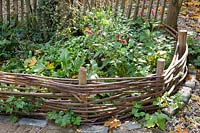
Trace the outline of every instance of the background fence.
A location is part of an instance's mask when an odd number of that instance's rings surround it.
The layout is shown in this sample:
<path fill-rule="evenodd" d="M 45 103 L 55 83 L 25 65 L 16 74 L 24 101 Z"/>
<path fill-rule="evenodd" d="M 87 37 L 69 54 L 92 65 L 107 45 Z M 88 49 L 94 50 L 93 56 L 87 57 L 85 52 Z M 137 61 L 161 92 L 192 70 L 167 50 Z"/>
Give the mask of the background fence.
<path fill-rule="evenodd" d="M 51 19 L 51 14 L 46 11 L 50 11 L 59 14 L 64 11 L 61 8 L 65 5 L 69 8 L 77 8 L 81 13 L 85 13 L 90 10 L 94 7 L 99 8 L 107 8 L 111 9 L 114 13 L 116 16 L 120 11 L 120 13 L 129 18 L 136 18 L 137 16 L 141 16 L 157 21 L 163 22 L 166 12 L 166 8 L 167 4 L 166 0 L 135 0 L 137 1 L 131 0 L 0 0 L 0 18 L 1 22 L 3 20 L 9 22 L 13 22 L 18 23 L 18 22 L 23 20 L 27 20 L 27 24 L 30 26 L 31 23 L 40 23 L 37 25 L 41 25 L 41 22 L 46 23 Z"/>

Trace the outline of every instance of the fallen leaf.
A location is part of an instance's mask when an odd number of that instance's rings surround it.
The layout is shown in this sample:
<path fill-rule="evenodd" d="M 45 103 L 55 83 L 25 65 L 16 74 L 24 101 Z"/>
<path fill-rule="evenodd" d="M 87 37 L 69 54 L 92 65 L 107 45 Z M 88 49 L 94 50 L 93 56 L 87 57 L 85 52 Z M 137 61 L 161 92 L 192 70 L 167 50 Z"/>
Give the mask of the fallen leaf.
<path fill-rule="evenodd" d="M 120 120 L 119 120 L 115 118 L 112 118 L 110 119 L 104 123 L 104 126 L 108 126 L 110 128 L 116 128 L 120 126 L 121 124 Z"/>
<path fill-rule="evenodd" d="M 34 57 L 33 57 L 27 62 L 29 63 L 28 66 L 30 67 L 34 66 L 37 62 L 36 58 Z"/>
<path fill-rule="evenodd" d="M 197 28 L 196 31 L 198 33 L 200 33 L 200 28 Z"/>
<path fill-rule="evenodd" d="M 182 129 L 180 125 L 177 125 L 176 128 L 176 133 L 182 133 Z"/>
<path fill-rule="evenodd" d="M 197 102 L 198 105 L 200 105 L 200 97 L 196 95 L 192 94 L 191 98 L 192 100 Z"/>
<path fill-rule="evenodd" d="M 194 3 L 192 2 L 188 2 L 187 5 L 189 6 L 193 6 Z"/>
<path fill-rule="evenodd" d="M 182 130 L 182 133 L 188 133 L 189 132 L 188 129 L 186 129 L 186 128 Z"/>
<path fill-rule="evenodd" d="M 76 79 L 77 77 L 77 75 L 73 75 L 72 78 L 72 79 Z"/>

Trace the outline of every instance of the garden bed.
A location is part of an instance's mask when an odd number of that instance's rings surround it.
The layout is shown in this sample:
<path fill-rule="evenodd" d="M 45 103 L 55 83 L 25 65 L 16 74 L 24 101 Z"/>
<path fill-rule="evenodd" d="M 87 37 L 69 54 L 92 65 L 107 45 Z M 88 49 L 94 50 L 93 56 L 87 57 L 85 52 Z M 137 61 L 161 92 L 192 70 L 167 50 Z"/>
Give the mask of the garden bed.
<path fill-rule="evenodd" d="M 22 115 L 44 116 L 47 115 L 52 119 L 56 117 L 66 117 L 71 119 L 65 123 L 79 125 L 81 120 L 82 123 L 101 124 L 111 117 L 115 117 L 121 120 L 130 119 L 132 108 L 138 104 L 142 105 L 139 111 L 149 112 L 153 112 L 160 108 L 152 103 L 159 97 L 160 97 L 166 92 L 172 93 L 176 92 L 178 86 L 184 79 L 187 73 L 186 62 L 188 51 L 186 41 L 186 31 L 180 31 L 179 36 L 179 40 L 175 48 L 174 53 L 164 46 L 171 41 L 162 41 L 160 42 L 152 37 L 158 32 L 153 32 L 156 27 L 147 21 L 142 19 L 130 21 L 123 18 L 118 18 L 117 22 L 121 22 L 116 24 L 109 15 L 97 11 L 95 15 L 91 13 L 87 16 L 83 16 L 84 21 L 79 26 L 77 31 L 71 34 L 67 31 L 63 30 L 62 35 L 70 35 L 60 41 L 52 42 L 56 45 L 50 46 L 52 40 L 39 49 L 30 50 L 27 57 L 19 59 L 13 58 L 3 65 L 2 70 L 9 72 L 0 72 L 0 78 L 1 88 L 0 92 L 2 113 Z M 165 58 L 166 62 L 166 66 L 164 65 L 165 61 L 158 58 Z M 161 32 L 160 39 L 165 38 Z M 136 28 L 141 26 L 141 30 Z M 163 54 L 163 48 L 166 49 Z"/>

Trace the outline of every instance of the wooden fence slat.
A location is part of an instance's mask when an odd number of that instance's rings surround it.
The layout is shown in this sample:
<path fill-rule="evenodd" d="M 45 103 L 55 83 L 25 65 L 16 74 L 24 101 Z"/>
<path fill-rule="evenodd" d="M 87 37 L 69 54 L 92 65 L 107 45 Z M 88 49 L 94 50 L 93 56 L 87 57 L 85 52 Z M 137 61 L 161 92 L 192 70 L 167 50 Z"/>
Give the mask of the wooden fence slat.
<path fill-rule="evenodd" d="M 165 10 L 166 4 L 166 0 L 164 0 L 162 7 L 161 22 L 162 23 L 163 22 Z"/>
<path fill-rule="evenodd" d="M 178 37 L 179 48 L 178 51 L 179 49 L 178 54 L 179 52 L 179 58 L 181 58 L 185 52 L 186 48 L 187 36 L 187 30 L 181 30 L 178 32 Z"/>
<path fill-rule="evenodd" d="M 31 19 L 30 14 L 31 16 L 31 9 L 30 0 L 25 0 L 26 8 L 26 13 L 27 25 L 28 29 L 30 27 Z"/>
<path fill-rule="evenodd" d="M 20 4 L 21 12 L 21 20 L 24 20 L 24 0 L 21 0 L 21 6 Z"/>
<path fill-rule="evenodd" d="M 150 2 L 149 5 L 147 16 L 149 20 L 151 17 L 152 10 L 153 0 L 148 1 Z"/>
<path fill-rule="evenodd" d="M 125 2 L 127 1 L 123 0 L 121 2 L 121 6 L 122 14 L 123 16 L 125 9 Z"/>
<path fill-rule="evenodd" d="M 129 0 L 128 8 L 127 17 L 128 18 L 130 18 L 132 9 L 133 1 L 134 0 Z"/>
<path fill-rule="evenodd" d="M 138 15 L 139 9 L 140 0 L 137 0 L 136 6 L 135 6 L 134 19 L 136 19 Z"/>
<path fill-rule="evenodd" d="M 114 16 L 117 16 L 118 12 L 119 0 L 117 0 L 115 6 L 114 12 Z"/>
<path fill-rule="evenodd" d="M 6 4 L 7 12 L 7 20 L 9 24 L 10 22 L 10 0 L 6 0 Z"/>
<path fill-rule="evenodd" d="M 17 25 L 18 22 L 18 0 L 13 0 L 14 10 L 14 20 Z"/>
<path fill-rule="evenodd" d="M 37 6 L 37 0 L 33 0 L 33 11 L 36 16 Z"/>
<path fill-rule="evenodd" d="M 1 8 L 3 8 L 2 4 L 2 0 L 0 0 L 0 22 L 3 21 L 3 9 Z"/>
<path fill-rule="evenodd" d="M 142 9 L 141 8 L 140 16 L 143 16 L 145 7 L 146 1 L 147 0 L 143 0 Z"/>
<path fill-rule="evenodd" d="M 155 20 L 157 20 L 158 10 L 160 2 L 160 0 L 157 0 L 156 8 L 155 15 Z"/>

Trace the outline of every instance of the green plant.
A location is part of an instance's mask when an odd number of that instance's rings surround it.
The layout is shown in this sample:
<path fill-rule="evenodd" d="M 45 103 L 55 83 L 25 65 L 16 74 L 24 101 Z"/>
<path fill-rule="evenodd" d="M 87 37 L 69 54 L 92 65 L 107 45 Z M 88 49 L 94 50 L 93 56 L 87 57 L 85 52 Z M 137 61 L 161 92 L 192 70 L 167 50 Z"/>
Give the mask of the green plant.
<path fill-rule="evenodd" d="M 71 109 L 68 109 L 65 113 L 64 111 L 56 112 L 55 111 L 49 112 L 47 114 L 47 118 L 50 120 L 54 120 L 56 124 L 60 125 L 60 126 L 64 127 L 68 125 L 72 125 L 70 124 L 74 125 L 79 126 L 81 121 L 81 117 L 77 116 L 76 115 Z"/>
<path fill-rule="evenodd" d="M 152 114 L 150 114 L 146 113 L 145 118 L 146 122 L 146 126 L 147 128 L 151 128 L 157 126 L 162 130 L 165 130 L 166 128 L 166 121 L 169 120 L 169 117 L 165 114 L 160 111 L 158 111 Z"/>
<path fill-rule="evenodd" d="M 32 112 L 36 110 L 37 104 L 34 105 L 34 104 L 28 101 L 27 100 L 25 97 L 22 97 L 18 98 L 14 96 L 10 96 L 5 100 L 1 100 L 0 103 L 1 105 L 0 112 L 4 112 L 4 113 L 12 115 L 10 117 L 10 121 L 12 122 L 16 122 L 18 118 L 16 115 L 17 113 L 22 112 L 26 114 L 30 114 Z"/>
<path fill-rule="evenodd" d="M 178 108 L 182 109 L 183 107 L 183 102 L 184 96 L 181 95 L 181 93 L 176 93 L 175 95 L 169 96 L 169 95 L 166 91 L 162 97 L 158 97 L 153 103 L 153 105 L 158 105 L 158 106 L 163 108 L 164 107 L 170 106 L 174 108 Z"/>
<path fill-rule="evenodd" d="M 194 39 L 192 36 L 188 36 L 187 42 L 189 49 L 188 62 L 189 64 L 193 64 L 195 67 L 200 68 L 200 58 L 199 54 L 200 52 L 199 41 L 198 39 Z"/>
<path fill-rule="evenodd" d="M 151 128 L 157 126 L 162 130 L 165 130 L 166 128 L 166 121 L 170 119 L 169 118 L 166 114 L 163 114 L 160 110 L 156 110 L 158 111 L 156 112 L 152 114 L 151 114 L 144 112 L 140 111 L 142 107 L 142 105 L 137 103 L 138 102 L 133 101 L 135 102 L 132 102 L 133 106 L 132 111 L 133 118 L 136 120 L 141 118 L 145 118 L 142 120 L 141 119 L 142 124 L 144 124 L 147 128 Z"/>

